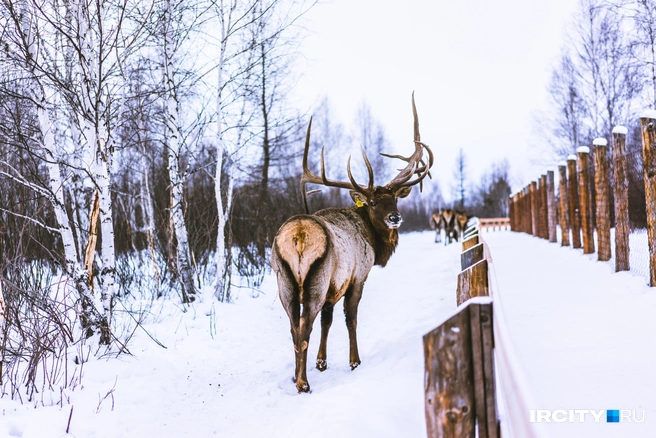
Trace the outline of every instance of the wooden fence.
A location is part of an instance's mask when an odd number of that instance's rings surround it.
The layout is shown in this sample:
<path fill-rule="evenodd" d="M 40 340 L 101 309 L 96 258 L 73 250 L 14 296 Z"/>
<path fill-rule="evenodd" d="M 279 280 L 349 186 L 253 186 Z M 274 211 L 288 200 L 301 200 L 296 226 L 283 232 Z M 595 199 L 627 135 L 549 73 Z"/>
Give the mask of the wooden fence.
<path fill-rule="evenodd" d="M 592 151 L 586 146 L 577 148 L 577 154 L 568 156 L 567 161 L 558 166 L 559 180 L 559 193 L 556 199 L 553 181 L 553 171 L 547 172 L 546 179 L 541 177 L 510 197 L 510 227 L 512 231 L 527 233 L 556 243 L 557 223 L 560 228 L 562 246 L 582 247 L 585 254 L 597 253 L 599 261 L 610 261 L 614 247 L 616 272 L 630 270 L 629 255 L 629 233 L 631 228 L 629 214 L 629 183 L 627 173 L 626 128 L 619 126 L 612 130 L 612 155 L 608 150 L 608 142 L 603 137 L 593 140 Z M 641 118 L 643 174 L 645 193 L 649 258 L 649 283 L 653 288 L 656 284 L 656 111 L 647 111 Z M 615 225 L 614 242 L 611 241 L 612 218 Z M 543 192 L 547 195 L 546 207 Z M 611 167 L 613 171 L 612 179 L 610 173 Z"/>
<path fill-rule="evenodd" d="M 474 438 L 477 430 L 479 438 L 499 438 L 503 430 L 504 437 L 539 437 L 544 436 L 529 421 L 529 409 L 535 409 L 524 381 L 523 374 L 517 365 L 498 304 L 498 297 L 493 297 L 497 304 L 493 306 L 492 258 L 488 247 L 479 232 L 482 221 L 474 218 L 462 241 L 461 270 L 457 280 L 456 300 L 459 306 L 456 313 L 441 325 L 424 336 L 425 374 L 425 410 L 428 438 Z M 501 398 L 506 419 L 500 423 L 498 407 Z M 499 379 L 500 388 L 505 396 L 500 398 L 496 375 Z"/>
<path fill-rule="evenodd" d="M 480 230 L 485 231 L 507 230 L 510 229 L 510 218 L 484 218 L 486 219 L 481 218 L 479 221 L 479 226 Z"/>

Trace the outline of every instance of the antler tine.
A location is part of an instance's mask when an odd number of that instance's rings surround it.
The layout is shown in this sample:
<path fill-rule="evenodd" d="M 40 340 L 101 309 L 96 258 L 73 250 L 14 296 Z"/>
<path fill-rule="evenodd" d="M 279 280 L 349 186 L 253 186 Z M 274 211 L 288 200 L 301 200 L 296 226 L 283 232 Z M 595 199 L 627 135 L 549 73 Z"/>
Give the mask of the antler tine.
<path fill-rule="evenodd" d="M 387 188 L 394 189 L 402 187 L 408 187 L 419 183 L 428 175 L 434 159 L 432 152 L 428 146 L 421 142 L 419 128 L 418 115 L 414 98 L 414 91 L 412 97 L 412 106 L 414 122 L 414 134 L 415 152 L 408 158 L 398 155 L 382 154 L 391 158 L 397 158 L 409 163 L 391 182 L 387 184 Z M 424 149 L 428 152 L 428 164 L 423 159 Z M 417 179 L 411 180 L 413 175 L 418 175 Z M 420 189 L 424 185 L 420 184 Z"/>
<path fill-rule="evenodd" d="M 413 90 L 412 97 L 412 104 L 414 123 L 414 141 L 416 142 L 420 142 L 419 124 L 417 111 L 415 103 L 414 95 L 414 91 Z"/>
<path fill-rule="evenodd" d="M 369 188 L 365 188 L 361 186 L 357 183 L 352 175 L 350 164 L 351 160 L 351 156 L 349 156 L 347 163 L 347 175 L 353 186 L 353 189 L 369 196 L 370 192 Z M 369 165 L 370 172 L 371 172 L 371 168 Z M 372 180 L 372 178 L 370 178 L 370 183 Z M 371 173 L 370 174 L 371 177 Z"/>
<path fill-rule="evenodd" d="M 356 184 L 350 174 L 350 166 L 349 169 L 349 178 L 351 179 L 351 183 L 346 182 L 334 181 L 329 180 L 326 176 L 325 168 L 324 149 L 322 147 L 321 158 L 321 176 L 314 174 L 308 167 L 308 160 L 311 132 L 312 118 L 311 116 L 308 126 L 302 163 L 303 169 L 303 173 L 301 179 L 301 188 L 303 195 L 303 201 L 306 213 L 309 214 L 309 209 L 307 201 L 307 196 L 318 192 L 320 190 L 312 190 L 308 192 L 305 185 L 309 183 L 321 185 L 329 187 L 343 188 L 353 190 L 357 190 L 361 192 L 366 193 L 368 190 Z M 369 163 L 368 165 L 371 176 L 372 171 Z"/>
<path fill-rule="evenodd" d="M 364 161 L 367 168 L 369 178 L 369 182 L 367 188 L 367 190 L 372 190 L 374 186 L 374 175 L 372 167 L 368 158 L 365 151 L 364 147 L 362 147 L 361 150 Z"/>

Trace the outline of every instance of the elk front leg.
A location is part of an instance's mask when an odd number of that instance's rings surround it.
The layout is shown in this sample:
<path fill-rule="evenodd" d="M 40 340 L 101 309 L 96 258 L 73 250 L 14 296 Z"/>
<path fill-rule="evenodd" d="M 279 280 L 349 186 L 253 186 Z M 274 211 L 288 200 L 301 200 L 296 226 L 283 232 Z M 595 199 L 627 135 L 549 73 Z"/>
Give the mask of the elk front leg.
<path fill-rule="evenodd" d="M 346 320 L 346 325 L 348 330 L 350 347 L 350 365 L 352 370 L 359 366 L 361 363 L 358 351 L 356 331 L 357 331 L 357 314 L 359 302 L 361 298 L 363 288 L 363 284 L 359 285 L 355 285 L 345 294 L 344 308 Z"/>
<path fill-rule="evenodd" d="M 316 363 L 316 368 L 321 371 L 327 370 L 327 339 L 329 330 L 333 320 L 333 315 L 334 305 L 326 302 L 321 312 L 321 338 L 319 350 Z"/>

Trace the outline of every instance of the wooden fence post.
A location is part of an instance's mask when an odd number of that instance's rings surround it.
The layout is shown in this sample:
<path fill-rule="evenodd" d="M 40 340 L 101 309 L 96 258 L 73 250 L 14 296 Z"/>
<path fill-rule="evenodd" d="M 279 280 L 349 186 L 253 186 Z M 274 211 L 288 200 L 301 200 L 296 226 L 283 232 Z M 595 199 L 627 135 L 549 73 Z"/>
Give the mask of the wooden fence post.
<path fill-rule="evenodd" d="M 607 159 L 607 140 L 603 138 L 596 138 L 593 142 L 594 148 L 596 208 L 596 221 L 598 252 L 598 261 L 607 261 L 611 259 L 610 225 L 609 170 Z"/>
<path fill-rule="evenodd" d="M 460 437 L 475 438 L 475 410 L 470 321 L 468 306 L 423 337 L 425 364 L 425 410 L 428 438 L 462 438 Z"/>
<path fill-rule="evenodd" d="M 515 222 L 516 216 L 514 211 L 515 201 L 515 195 L 510 195 L 509 198 L 509 211 L 510 227 L 511 231 L 516 231 Z"/>
<path fill-rule="evenodd" d="M 559 173 L 559 204 L 560 216 L 561 238 L 561 246 L 570 246 L 569 231 L 570 226 L 569 213 L 569 207 L 567 185 L 567 178 L 566 171 L 567 173 L 566 162 L 558 165 Z"/>
<path fill-rule="evenodd" d="M 531 234 L 537 237 L 538 227 L 538 203 L 537 184 L 534 180 L 533 182 L 531 182 L 529 187 L 531 207 Z"/>
<path fill-rule="evenodd" d="M 656 110 L 650 110 L 644 112 L 641 118 L 641 124 L 643 155 L 643 164 L 646 204 L 647 226 L 648 241 L 650 258 L 650 286 L 656 286 L 656 207 L 655 203 L 656 201 Z"/>
<path fill-rule="evenodd" d="M 481 296 L 489 296 L 489 281 L 488 272 L 489 266 L 487 260 L 483 259 L 468 267 L 463 269 L 457 278 L 456 302 L 458 306 L 466 302 L 471 298 Z"/>
<path fill-rule="evenodd" d="M 591 254 L 595 252 L 594 237 L 594 229 L 592 223 L 592 218 L 590 215 L 590 205 L 591 201 L 590 197 L 589 176 L 589 147 L 582 146 L 577 149 L 578 160 L 579 198 L 579 207 L 581 219 L 581 223 L 583 232 L 583 250 L 584 254 Z"/>
<path fill-rule="evenodd" d="M 572 248 L 581 248 L 581 232 L 580 228 L 581 224 L 580 217 L 578 186 L 577 161 L 577 156 L 572 154 L 568 156 L 567 160 L 569 201 L 569 214 L 572 233 Z"/>
<path fill-rule="evenodd" d="M 549 214 L 547 210 L 547 175 L 540 175 L 540 208 L 538 215 L 538 219 L 540 220 L 540 238 L 545 239 L 549 239 L 549 220 L 548 218 Z"/>
<path fill-rule="evenodd" d="M 628 198 L 628 181 L 626 167 L 626 135 L 628 132 L 627 128 L 621 126 L 617 126 L 612 130 L 613 138 L 612 146 L 613 148 L 613 156 L 614 182 L 613 187 L 615 218 L 615 268 L 617 272 L 622 271 L 627 271 L 630 269 L 629 258 L 630 251 L 629 246 L 629 232 L 630 228 L 629 221 Z"/>
<path fill-rule="evenodd" d="M 474 372 L 474 396 L 479 438 L 500 438 L 499 424 L 497 419 L 495 377 L 493 350 L 494 339 L 493 334 L 493 320 L 492 303 L 488 304 L 469 304 L 470 316 L 473 370 Z"/>
<path fill-rule="evenodd" d="M 554 175 L 554 171 L 548 170 L 546 177 L 546 185 L 548 225 L 548 238 L 550 242 L 557 242 L 557 211 L 555 198 Z"/>
<path fill-rule="evenodd" d="M 533 234 L 532 229 L 533 224 L 532 223 L 532 198 L 530 188 L 530 183 L 525 187 L 526 193 L 526 209 L 528 217 L 527 216 L 526 222 L 527 228 L 526 232 L 531 235 Z"/>

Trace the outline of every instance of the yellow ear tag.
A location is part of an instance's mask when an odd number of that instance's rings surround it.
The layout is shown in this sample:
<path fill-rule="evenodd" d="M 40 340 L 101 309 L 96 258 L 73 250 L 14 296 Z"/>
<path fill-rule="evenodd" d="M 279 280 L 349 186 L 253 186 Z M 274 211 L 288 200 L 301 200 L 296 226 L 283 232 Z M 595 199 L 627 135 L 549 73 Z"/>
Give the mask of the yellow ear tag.
<path fill-rule="evenodd" d="M 355 201 L 357 207 L 359 208 L 364 206 L 364 204 L 360 199 L 356 198 Z"/>

